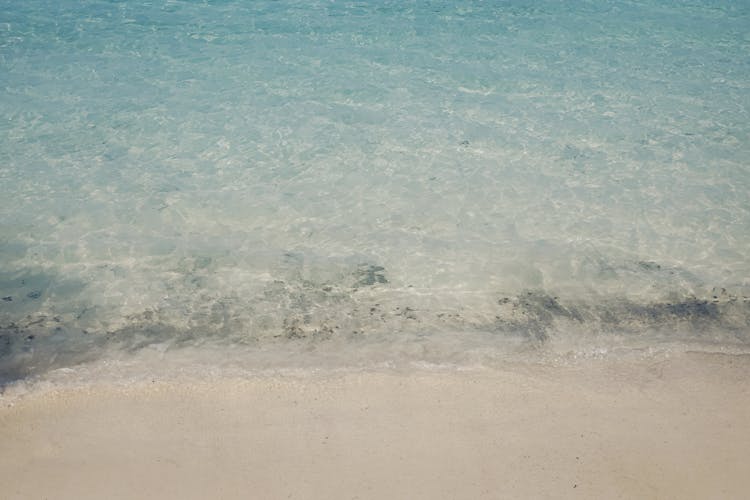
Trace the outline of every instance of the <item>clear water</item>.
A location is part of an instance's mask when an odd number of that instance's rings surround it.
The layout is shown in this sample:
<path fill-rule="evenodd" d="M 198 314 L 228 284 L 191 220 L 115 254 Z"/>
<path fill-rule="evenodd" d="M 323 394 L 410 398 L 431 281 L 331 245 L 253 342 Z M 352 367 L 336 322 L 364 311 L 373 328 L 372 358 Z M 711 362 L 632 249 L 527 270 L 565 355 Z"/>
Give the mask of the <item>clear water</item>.
<path fill-rule="evenodd" d="M 343 351 L 384 360 L 396 352 L 416 360 L 463 360 L 466 353 L 557 352 L 681 345 L 744 349 L 750 345 L 750 5 L 744 1 L 333 1 L 144 1 L 0 0 L 0 375 L 6 380 L 150 346 L 166 350 L 212 344 L 255 352 Z"/>

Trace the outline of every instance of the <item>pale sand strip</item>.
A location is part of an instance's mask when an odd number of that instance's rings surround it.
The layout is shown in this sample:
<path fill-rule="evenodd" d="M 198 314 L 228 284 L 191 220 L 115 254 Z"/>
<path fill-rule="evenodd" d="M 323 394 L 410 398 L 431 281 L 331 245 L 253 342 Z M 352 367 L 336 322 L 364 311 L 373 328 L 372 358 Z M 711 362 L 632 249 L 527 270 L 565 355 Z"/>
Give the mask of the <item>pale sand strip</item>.
<path fill-rule="evenodd" d="M 0 496 L 7 499 L 158 498 L 316 498 L 320 499 L 451 498 L 748 498 L 750 494 L 750 363 L 746 357 L 719 355 L 684 355 L 674 360 L 638 362 L 592 362 L 572 368 L 517 367 L 503 371 L 460 372 L 374 373 L 301 377 L 257 377 L 245 380 L 227 379 L 198 383 L 159 382 L 122 389 L 110 386 L 32 394 L 0 410 Z"/>

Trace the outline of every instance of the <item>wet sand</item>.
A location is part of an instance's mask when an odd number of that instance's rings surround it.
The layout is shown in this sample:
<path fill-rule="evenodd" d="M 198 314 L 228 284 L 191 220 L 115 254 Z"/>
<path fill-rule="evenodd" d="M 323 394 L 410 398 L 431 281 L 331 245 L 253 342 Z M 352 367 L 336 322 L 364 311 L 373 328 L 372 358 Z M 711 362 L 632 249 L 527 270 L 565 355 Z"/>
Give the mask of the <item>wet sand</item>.
<path fill-rule="evenodd" d="M 20 398 L 1 397 L 0 417 L 0 481 L 3 499 L 155 498 L 370 499 L 393 498 L 744 498 L 750 489 L 747 465 L 750 455 L 750 360 L 747 356 L 686 354 L 671 358 L 634 361 L 589 361 L 570 366 L 513 365 L 501 370 L 329 373 L 180 380 L 157 380 L 125 386 L 101 383 L 80 387 L 39 388 Z"/>

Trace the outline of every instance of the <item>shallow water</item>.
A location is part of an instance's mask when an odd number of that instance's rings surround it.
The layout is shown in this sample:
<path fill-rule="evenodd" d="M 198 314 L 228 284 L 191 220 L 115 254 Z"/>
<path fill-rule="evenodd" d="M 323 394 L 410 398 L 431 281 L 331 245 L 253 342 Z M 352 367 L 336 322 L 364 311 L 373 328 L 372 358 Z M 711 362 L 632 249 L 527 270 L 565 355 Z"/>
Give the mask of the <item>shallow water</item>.
<path fill-rule="evenodd" d="M 725 1 L 665 2 L 385 1 L 226 1 L 36 1 L 0 3 L 0 255 L 0 379 L 7 380 L 152 346 L 167 349 L 215 344 L 251 350 L 357 352 L 382 360 L 394 353 L 415 360 L 465 360 L 465 353 L 589 352 L 681 346 L 745 350 L 750 344 L 750 79 L 750 4 Z"/>

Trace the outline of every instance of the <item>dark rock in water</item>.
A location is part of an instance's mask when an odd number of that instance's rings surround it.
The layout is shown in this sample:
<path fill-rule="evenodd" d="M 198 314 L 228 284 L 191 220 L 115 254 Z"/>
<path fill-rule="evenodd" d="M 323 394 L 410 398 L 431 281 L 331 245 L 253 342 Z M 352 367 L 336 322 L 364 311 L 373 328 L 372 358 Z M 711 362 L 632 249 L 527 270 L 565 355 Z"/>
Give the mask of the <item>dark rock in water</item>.
<path fill-rule="evenodd" d="M 718 310 L 717 306 L 704 300 L 691 299 L 686 301 L 674 304 L 667 304 L 666 310 L 672 315 L 681 318 L 714 318 L 718 317 Z"/>
<path fill-rule="evenodd" d="M 0 357 L 6 356 L 10 354 L 12 350 L 12 340 L 10 334 L 0 334 Z"/>
<path fill-rule="evenodd" d="M 417 317 L 415 313 L 415 310 L 409 307 L 406 307 L 398 314 L 406 319 L 415 320 L 417 320 Z"/>
<path fill-rule="evenodd" d="M 299 322 L 297 319 L 293 319 L 285 318 L 283 326 L 284 336 L 288 339 L 300 339 L 306 337 L 306 333 L 299 324 Z"/>
<path fill-rule="evenodd" d="M 643 270 L 648 271 L 657 271 L 661 270 L 661 265 L 658 264 L 654 262 L 648 261 L 640 261 L 636 264 Z"/>
<path fill-rule="evenodd" d="M 12 296 L 5 296 L 7 297 L 2 297 L 2 300 L 8 302 L 13 301 Z"/>
<path fill-rule="evenodd" d="M 32 291 L 27 294 L 27 297 L 31 299 L 37 299 L 41 297 L 41 292 L 39 291 Z"/>
<path fill-rule="evenodd" d="M 358 278 L 354 288 L 362 286 L 372 286 L 376 284 L 383 284 L 388 283 L 384 273 L 385 269 L 381 266 L 366 264 L 360 266 L 354 275 Z"/>

